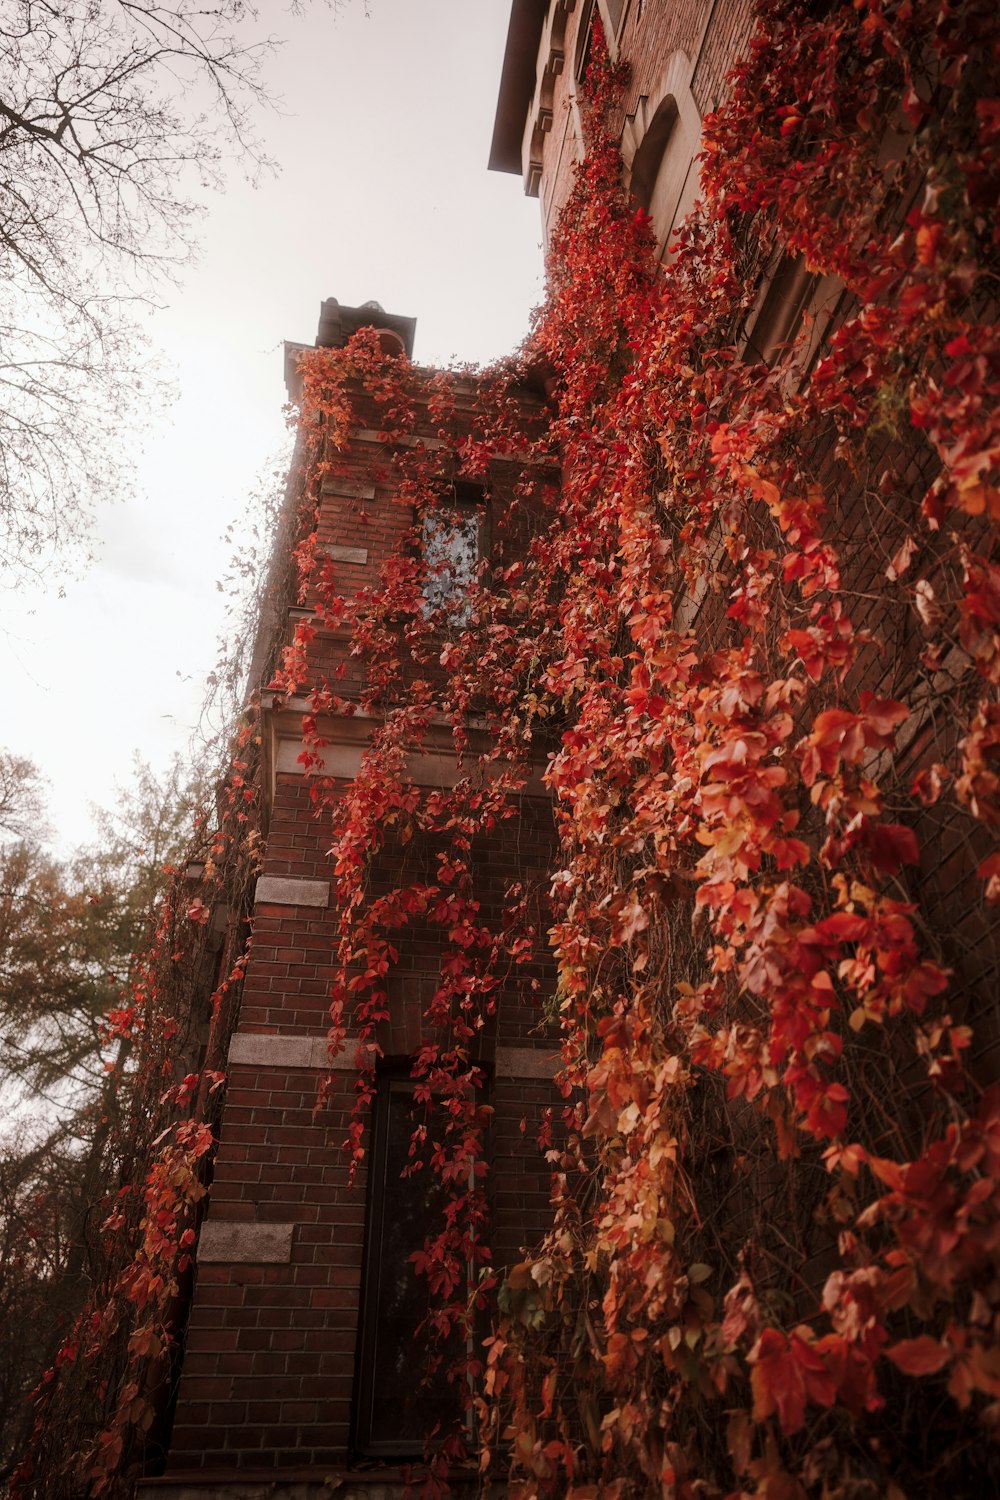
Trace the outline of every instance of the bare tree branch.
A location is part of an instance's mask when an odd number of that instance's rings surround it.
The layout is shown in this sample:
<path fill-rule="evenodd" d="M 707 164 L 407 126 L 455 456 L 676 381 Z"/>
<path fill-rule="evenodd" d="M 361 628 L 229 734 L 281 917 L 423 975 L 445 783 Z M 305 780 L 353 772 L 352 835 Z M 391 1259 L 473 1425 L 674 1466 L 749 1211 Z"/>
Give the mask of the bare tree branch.
<path fill-rule="evenodd" d="M 260 29 L 257 11 L 243 0 L 220 0 L 211 7 L 189 0 L 10 0 L 0 16 L 0 367 L 4 389 L 0 409 L 0 585 L 48 567 L 56 550 L 84 546 L 94 506 L 126 493 L 131 477 L 123 435 L 165 394 L 147 363 L 138 314 L 158 282 L 176 275 L 190 258 L 204 190 L 218 185 L 226 161 L 240 158 L 253 174 L 268 165 L 257 128 L 269 100 L 261 66 L 277 42 Z"/>

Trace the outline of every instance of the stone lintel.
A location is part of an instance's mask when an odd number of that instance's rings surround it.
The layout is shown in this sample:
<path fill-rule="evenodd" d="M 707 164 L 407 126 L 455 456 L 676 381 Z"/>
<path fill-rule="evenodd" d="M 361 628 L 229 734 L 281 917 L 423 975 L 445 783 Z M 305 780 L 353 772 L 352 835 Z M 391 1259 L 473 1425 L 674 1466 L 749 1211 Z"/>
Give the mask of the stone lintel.
<path fill-rule="evenodd" d="M 291 1261 L 294 1224 L 233 1220 L 218 1220 L 210 1218 L 201 1228 L 196 1259 L 201 1263 L 262 1264 L 287 1264 Z"/>
<path fill-rule="evenodd" d="M 329 882 L 291 877 L 262 876 L 258 879 L 254 903 L 325 908 L 329 905 L 330 889 Z"/>
<path fill-rule="evenodd" d="M 357 1038 L 346 1036 L 342 1049 L 334 1059 L 329 1058 L 327 1036 L 238 1032 L 232 1037 L 228 1058 L 230 1065 L 270 1068 L 351 1071 L 357 1067 Z M 538 1048 L 509 1046 L 496 1048 L 495 1071 L 498 1076 L 509 1079 L 551 1079 L 562 1065 L 560 1056 Z"/>
<path fill-rule="evenodd" d="M 295 1069 L 321 1069 L 329 1064 L 327 1041 L 325 1037 L 238 1032 L 232 1037 L 227 1058 L 230 1065 Z"/>
<path fill-rule="evenodd" d="M 313 753 L 317 759 L 312 772 L 351 782 L 359 773 L 371 725 L 363 721 L 344 718 L 329 728 L 322 724 L 320 728 L 329 742 Z M 439 749 L 432 744 L 406 755 L 406 773 L 416 787 L 449 788 L 479 769 L 472 756 L 460 766 L 453 747 L 449 744 Z M 287 736 L 279 732 L 273 753 L 274 772 L 281 775 L 304 776 L 308 773 L 300 757 L 306 747 L 300 737 Z M 525 786 L 523 795 L 548 801 L 550 794 L 542 779 L 543 766 L 539 765 L 537 770 Z"/>
<path fill-rule="evenodd" d="M 347 1035 L 342 1049 L 335 1058 L 330 1058 L 328 1037 L 324 1035 L 237 1032 L 231 1040 L 228 1057 L 229 1065 L 269 1068 L 345 1071 L 353 1072 L 357 1066 L 358 1038 Z"/>
<path fill-rule="evenodd" d="M 321 488 L 321 494 L 347 499 L 362 500 L 373 500 L 375 496 L 375 484 L 368 482 L 356 481 L 346 477 L 328 474 L 322 479 Z"/>
<path fill-rule="evenodd" d="M 282 1477 L 281 1471 L 235 1475 L 214 1473 L 173 1474 L 140 1480 L 136 1492 L 137 1500 L 404 1500 L 415 1491 L 414 1482 L 408 1483 L 398 1471 L 375 1475 L 330 1473 L 328 1466 L 321 1476 L 314 1479 Z M 483 1490 L 477 1481 L 460 1477 L 450 1479 L 450 1489 L 458 1496 L 486 1495 L 487 1500 L 499 1500 L 506 1495 L 506 1487 L 492 1485 Z"/>
<path fill-rule="evenodd" d="M 330 561 L 346 564 L 353 564 L 366 565 L 368 560 L 368 549 L 363 547 L 355 547 L 333 544 L 329 544 L 320 549 Z"/>
<path fill-rule="evenodd" d="M 393 436 L 390 440 L 387 435 L 375 429 L 354 429 L 351 435 L 352 441 L 377 444 L 383 446 L 431 451 L 443 450 L 447 445 L 444 440 L 431 436 L 411 435 Z"/>
<path fill-rule="evenodd" d="M 495 1060 L 495 1071 L 498 1076 L 510 1079 L 552 1079 L 562 1066 L 561 1058 L 558 1053 L 552 1054 L 544 1050 L 530 1047 L 497 1046 Z"/>

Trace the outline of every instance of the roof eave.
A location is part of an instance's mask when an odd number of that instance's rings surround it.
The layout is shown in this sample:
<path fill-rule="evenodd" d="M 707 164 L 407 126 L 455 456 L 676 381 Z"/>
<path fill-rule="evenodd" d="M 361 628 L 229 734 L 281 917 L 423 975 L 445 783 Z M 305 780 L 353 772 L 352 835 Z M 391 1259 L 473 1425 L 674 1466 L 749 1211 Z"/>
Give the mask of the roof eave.
<path fill-rule="evenodd" d="M 549 0 L 512 0 L 489 163 L 490 170 L 522 174 L 522 144 L 527 116 L 535 90 L 538 51 Z"/>

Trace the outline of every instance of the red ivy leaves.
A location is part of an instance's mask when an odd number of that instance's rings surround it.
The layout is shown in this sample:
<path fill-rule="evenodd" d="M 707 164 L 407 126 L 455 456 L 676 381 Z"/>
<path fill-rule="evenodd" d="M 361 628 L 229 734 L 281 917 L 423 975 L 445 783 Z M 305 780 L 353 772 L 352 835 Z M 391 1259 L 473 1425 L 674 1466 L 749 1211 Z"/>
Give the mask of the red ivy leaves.
<path fill-rule="evenodd" d="M 948 813 L 977 845 L 960 890 L 971 904 L 975 868 L 995 901 L 1000 875 L 988 838 L 1000 824 L 1000 576 L 994 561 L 1000 348 L 990 297 L 998 177 L 995 12 L 981 0 L 945 10 L 927 0 L 800 8 L 760 0 L 757 32 L 722 107 L 704 123 L 703 202 L 677 237 L 669 266 L 653 263 L 649 223 L 622 191 L 620 75 L 595 33 L 585 156 L 551 247 L 549 295 L 521 366 L 486 379 L 480 399 L 385 356 L 373 332 L 303 357 L 302 425 L 315 495 L 358 424 L 381 432 L 395 494 L 416 520 L 373 585 L 348 598 L 317 558 L 315 515 L 307 515 L 295 560 L 317 620 L 350 636 L 358 690 L 315 680 L 316 626 L 299 625 L 276 686 L 310 692 L 305 759 L 318 815 L 328 817 L 340 924 L 331 1036 L 358 1054 L 357 1108 L 347 1147 L 358 1160 L 393 972 L 416 923 L 440 938 L 440 969 L 425 1006 L 414 1073 L 429 1113 L 413 1144 L 442 1182 L 446 1208 L 417 1261 L 437 1293 L 431 1326 L 476 1328 L 464 1301 L 468 1264 L 486 1261 L 486 1115 L 477 1100 L 476 1039 L 516 966 L 530 969 L 540 933 L 522 890 L 494 927 L 477 899 L 476 838 L 511 819 L 541 757 L 556 813 L 550 930 L 567 1102 L 563 1138 L 546 1129 L 553 1216 L 540 1246 L 508 1276 L 478 1407 L 484 1464 L 508 1441 L 516 1494 L 696 1495 L 832 1493 L 891 1492 L 912 1455 L 895 1422 L 922 1421 L 919 1382 L 946 1380 L 957 1409 L 990 1412 L 1000 1390 L 1000 1111 L 991 1092 L 977 1102 L 964 1070 L 972 1033 L 949 986 L 947 919 L 918 885 L 936 880 L 935 817 Z M 441 501 L 441 472 L 485 476 L 521 454 L 526 474 L 504 511 L 520 540 L 478 576 L 465 620 L 431 619 L 423 601 L 418 529 Z M 763 276 L 783 268 L 813 279 L 797 347 L 755 358 L 755 307 Z M 481 715 L 493 744 L 487 768 L 437 795 L 415 787 L 407 759 L 447 725 L 461 757 Z M 361 711 L 378 724 L 356 780 L 343 796 L 322 774 L 322 717 Z M 424 840 L 436 851 L 423 873 L 377 888 L 369 877 L 386 850 Z M 527 421 L 515 386 L 529 377 L 546 388 L 546 421 Z M 433 449 L 417 437 L 420 396 L 437 425 Z M 728 1458 L 711 1438 L 730 1412 Z M 478 1348 L 455 1374 L 478 1373 Z"/>

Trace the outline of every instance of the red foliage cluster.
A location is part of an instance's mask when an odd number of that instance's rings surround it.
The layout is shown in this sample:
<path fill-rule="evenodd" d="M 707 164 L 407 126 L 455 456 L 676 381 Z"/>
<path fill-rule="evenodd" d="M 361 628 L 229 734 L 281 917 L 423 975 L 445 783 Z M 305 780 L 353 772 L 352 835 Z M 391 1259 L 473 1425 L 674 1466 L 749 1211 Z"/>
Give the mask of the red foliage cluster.
<path fill-rule="evenodd" d="M 1000 36 L 989 4 L 896 0 L 801 6 L 761 0 L 758 32 L 723 107 L 705 123 L 702 201 L 658 267 L 647 223 L 621 189 L 617 79 L 597 39 L 590 79 L 588 150 L 552 247 L 549 296 L 523 360 L 481 383 L 474 436 L 455 440 L 451 408 L 470 387 L 447 376 L 434 389 L 444 455 L 410 441 L 427 376 L 382 353 L 372 332 L 303 357 L 302 423 L 315 480 L 336 463 L 354 422 L 379 430 L 390 451 L 396 494 L 416 524 L 375 587 L 345 598 L 307 535 L 297 561 L 319 623 L 349 630 L 368 679 L 360 705 L 311 673 L 312 624 L 300 626 L 277 685 L 313 693 L 305 728 L 317 814 L 331 817 L 340 935 L 332 1044 L 360 1038 L 358 1113 L 349 1149 L 358 1153 L 391 972 L 412 922 L 440 931 L 443 957 L 414 1070 L 431 1115 L 414 1148 L 444 1182 L 446 1208 L 419 1264 L 434 1285 L 437 1333 L 469 1324 L 467 1265 L 487 1266 L 477 1034 L 538 945 L 527 892 L 512 893 L 508 922 L 492 929 L 476 895 L 476 839 L 517 815 L 519 793 L 543 762 L 558 825 L 549 920 L 559 982 L 548 1016 L 562 1031 L 566 1120 L 544 1141 L 553 1168 L 552 1230 L 504 1281 L 477 1402 L 483 1471 L 513 1455 L 512 1495 L 833 1498 L 981 1495 L 996 1487 L 1000 1384 L 1000 1090 L 990 1084 L 997 1026 L 984 976 L 1000 882 L 1000 579 L 994 527 L 1000 515 L 1000 337 L 995 320 L 1000 182 Z M 428 608 L 417 535 L 442 498 L 441 466 L 476 479 L 515 453 L 526 469 L 504 523 L 526 540 L 485 561 L 461 616 Z M 361 709 L 378 725 L 347 795 L 320 775 L 320 718 Z M 809 277 L 806 316 L 783 349 L 754 347 L 767 282 L 784 263 Z M 447 724 L 469 778 L 430 795 L 413 785 L 407 758 Z M 438 851 L 434 873 L 386 889 L 368 878 L 383 849 L 414 839 Z M 529 431 L 516 392 L 544 371 L 548 418 Z M 484 719 L 491 747 L 480 765 L 469 749 L 470 715 Z"/>
<path fill-rule="evenodd" d="M 237 755 L 219 799 L 221 826 L 214 834 L 195 828 L 190 851 L 201 881 L 195 898 L 185 869 L 167 870 L 166 889 L 157 906 L 148 949 L 134 960 L 118 1007 L 106 1017 L 109 1083 L 101 1097 L 87 1172 L 93 1197 L 87 1242 L 76 1247 L 77 1278 L 86 1286 L 81 1309 L 31 1398 L 36 1414 L 26 1450 L 7 1481 L 12 1500 L 62 1500 L 69 1495 L 128 1497 L 149 1451 L 161 1443 L 176 1354 L 190 1296 L 192 1255 L 215 1137 L 226 1053 L 246 958 L 244 913 L 257 871 L 257 836 L 250 831 L 246 788 L 255 780 L 248 763 L 256 758 L 254 729 L 248 721 L 237 734 Z M 236 918 L 221 952 L 214 956 L 207 925 L 212 905 L 228 898 Z"/>
<path fill-rule="evenodd" d="M 589 148 L 552 248 L 549 298 L 512 385 L 542 369 L 552 396 L 545 431 L 527 445 L 522 416 L 493 389 L 482 399 L 481 433 L 451 451 L 456 472 L 473 476 L 513 450 L 560 469 L 558 487 L 525 482 L 518 501 L 533 533 L 523 556 L 483 563 L 466 623 L 427 615 L 417 545 L 402 547 L 375 590 L 346 600 L 327 579 L 319 618 L 352 626 L 380 729 L 347 798 L 313 783 L 333 814 L 342 941 L 333 1019 L 373 1041 L 399 934 L 413 917 L 441 926 L 448 946 L 415 1072 L 446 1105 L 433 1161 L 459 1200 L 482 1164 L 471 1040 L 496 1002 L 497 967 L 523 952 L 479 920 L 471 844 L 478 832 L 513 813 L 533 759 L 546 756 L 560 839 L 551 888 L 568 1137 L 553 1146 L 553 1228 L 542 1245 L 506 1278 L 479 1405 L 483 1465 L 511 1442 L 518 1494 L 846 1496 L 984 1492 L 997 1477 L 988 1439 L 1000 1416 L 1000 1093 L 967 1058 L 996 1039 L 979 956 L 962 952 L 953 928 L 974 918 L 986 944 L 1000 864 L 987 835 L 997 823 L 1000 605 L 992 526 L 999 513 L 1000 349 L 996 327 L 997 33 L 986 7 L 872 2 L 806 10 L 768 3 L 728 102 L 706 125 L 702 202 L 657 267 L 646 222 L 621 189 L 615 74 L 598 44 L 590 79 Z M 414 385 L 362 335 L 347 350 L 306 356 L 304 412 L 309 431 L 363 391 L 396 458 L 399 499 L 421 519 L 439 500 L 442 457 L 408 449 Z M 405 759 L 443 719 L 461 747 L 470 707 L 490 724 L 490 776 L 427 798 L 411 784 Z M 478 1185 L 429 1246 L 446 1327 L 463 1315 L 461 1262 L 481 1256 Z M 789 259 L 811 278 L 808 315 L 783 349 L 753 347 L 763 285 Z M 390 831 L 447 839 L 436 876 L 374 897 L 365 875 Z M 957 897 L 935 879 L 944 862 L 960 868 Z M 337 711 L 328 684 L 317 689 L 316 710 Z M 285 685 L 309 677 L 299 651 Z"/>

